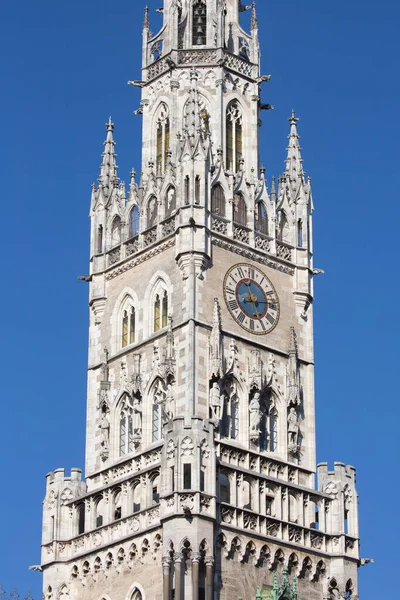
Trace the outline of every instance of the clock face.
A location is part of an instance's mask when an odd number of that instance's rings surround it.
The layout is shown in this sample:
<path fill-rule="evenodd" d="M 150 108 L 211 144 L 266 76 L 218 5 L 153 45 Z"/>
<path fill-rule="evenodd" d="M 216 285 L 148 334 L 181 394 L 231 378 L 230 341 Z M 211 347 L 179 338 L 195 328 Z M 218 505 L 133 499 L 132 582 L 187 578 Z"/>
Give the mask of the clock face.
<path fill-rule="evenodd" d="M 265 335 L 272 331 L 277 325 L 280 313 L 279 300 L 275 289 L 271 282 L 261 270 L 248 264 L 237 264 L 228 271 L 224 280 L 224 295 L 227 306 L 232 316 L 238 324 L 248 332 L 258 335 Z"/>

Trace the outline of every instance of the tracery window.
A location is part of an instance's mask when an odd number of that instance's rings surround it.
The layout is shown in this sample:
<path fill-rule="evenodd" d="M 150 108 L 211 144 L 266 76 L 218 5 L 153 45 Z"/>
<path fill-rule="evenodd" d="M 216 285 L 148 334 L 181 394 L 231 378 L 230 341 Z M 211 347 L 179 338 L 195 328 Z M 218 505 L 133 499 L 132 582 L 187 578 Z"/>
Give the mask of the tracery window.
<path fill-rule="evenodd" d="M 156 385 L 154 386 L 153 393 L 152 416 L 152 441 L 154 442 L 159 441 L 162 437 L 162 433 L 163 425 L 167 422 L 168 418 L 165 411 L 164 407 L 166 394 L 163 385 L 161 381 L 157 381 Z"/>
<path fill-rule="evenodd" d="M 225 217 L 225 196 L 223 188 L 219 183 L 213 186 L 211 194 L 211 212 L 222 217 Z"/>
<path fill-rule="evenodd" d="M 235 194 L 234 199 L 234 210 L 233 219 L 235 223 L 240 225 L 247 226 L 247 212 L 246 203 L 244 199 L 243 194 L 239 193 L 240 194 Z"/>
<path fill-rule="evenodd" d="M 228 105 L 226 117 L 226 165 L 228 169 L 234 169 L 236 173 L 240 168 L 240 163 L 243 156 L 243 121 L 239 103 L 235 100 Z"/>
<path fill-rule="evenodd" d="M 200 0 L 195 2 L 193 6 L 193 35 L 192 44 L 195 46 L 206 45 L 207 41 L 207 8 L 205 0 Z"/>
<path fill-rule="evenodd" d="M 278 216 L 278 226 L 277 237 L 279 241 L 286 241 L 289 231 L 289 226 L 286 214 L 283 210 L 280 210 Z"/>
<path fill-rule="evenodd" d="M 277 450 L 278 438 L 278 418 L 276 409 L 274 405 L 273 398 L 268 394 L 262 398 L 260 405 L 261 412 L 260 429 L 260 451 L 267 451 L 274 452 Z"/>
<path fill-rule="evenodd" d="M 115 217 L 112 224 L 111 235 L 111 243 L 112 247 L 113 247 L 120 244 L 121 242 L 121 220 L 119 216 Z"/>
<path fill-rule="evenodd" d="M 224 400 L 223 415 L 221 423 L 221 436 L 236 440 L 239 436 L 239 399 L 236 390 L 236 386 L 232 385 L 229 392 L 224 394 Z"/>
<path fill-rule="evenodd" d="M 135 237 L 139 234 L 140 224 L 140 214 L 139 207 L 135 204 L 130 213 L 129 220 L 129 238 Z"/>
<path fill-rule="evenodd" d="M 163 102 L 158 110 L 158 116 L 156 120 L 156 167 L 157 173 L 163 173 L 166 169 L 168 157 L 168 153 L 170 146 L 170 125 L 169 112 L 167 107 Z"/>
<path fill-rule="evenodd" d="M 263 234 L 268 235 L 268 217 L 267 212 L 265 206 L 263 202 L 258 202 L 257 207 L 257 217 L 255 225 L 256 230 Z"/>
<path fill-rule="evenodd" d="M 132 306 L 129 310 L 124 310 L 122 320 L 122 348 L 135 343 L 136 327 L 136 317 L 135 308 Z"/>
<path fill-rule="evenodd" d="M 119 436 L 119 455 L 124 456 L 133 452 L 134 452 L 134 409 L 132 400 L 126 393 L 122 399 L 120 415 Z"/>
<path fill-rule="evenodd" d="M 167 326 L 168 322 L 168 294 L 166 290 L 163 290 L 156 294 L 154 302 L 154 332 L 159 331 Z"/>

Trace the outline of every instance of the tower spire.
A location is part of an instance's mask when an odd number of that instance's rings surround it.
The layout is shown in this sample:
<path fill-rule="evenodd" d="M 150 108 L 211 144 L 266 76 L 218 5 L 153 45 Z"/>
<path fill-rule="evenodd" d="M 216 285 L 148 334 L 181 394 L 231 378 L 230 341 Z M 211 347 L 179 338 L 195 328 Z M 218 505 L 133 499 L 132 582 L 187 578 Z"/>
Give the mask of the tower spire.
<path fill-rule="evenodd" d="M 150 29 L 149 11 L 149 7 L 147 5 L 144 10 L 144 16 L 143 29 Z"/>
<path fill-rule="evenodd" d="M 290 123 L 289 145 L 287 149 L 288 153 L 286 161 L 286 175 L 289 177 L 290 181 L 296 181 L 300 177 L 304 175 L 302 165 L 303 161 L 301 155 L 301 148 L 299 142 L 300 137 L 297 130 L 297 124 L 299 120 L 296 116 L 294 109 L 292 112 L 291 117 L 288 119 Z"/>
<path fill-rule="evenodd" d="M 100 185 L 104 188 L 110 191 L 112 186 L 118 181 L 115 148 L 115 143 L 113 135 L 114 129 L 114 125 L 111 116 L 106 124 L 107 136 L 104 145 L 104 151 L 102 155 L 102 161 L 99 180 Z"/>
<path fill-rule="evenodd" d="M 258 21 L 256 7 L 256 3 L 254 0 L 252 3 L 252 8 L 251 27 L 251 31 L 258 29 Z"/>

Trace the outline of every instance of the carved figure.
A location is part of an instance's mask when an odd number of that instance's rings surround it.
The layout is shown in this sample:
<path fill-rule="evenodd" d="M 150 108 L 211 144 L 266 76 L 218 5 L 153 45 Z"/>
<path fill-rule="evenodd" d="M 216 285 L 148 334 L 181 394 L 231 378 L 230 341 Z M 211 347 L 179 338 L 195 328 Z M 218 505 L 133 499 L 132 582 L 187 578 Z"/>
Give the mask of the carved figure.
<path fill-rule="evenodd" d="M 134 432 L 135 436 L 140 436 L 142 432 L 142 411 L 140 399 L 136 397 L 135 396 L 133 401 L 134 423 Z"/>
<path fill-rule="evenodd" d="M 101 420 L 100 424 L 101 436 L 101 444 L 105 450 L 109 449 L 110 424 L 108 417 L 107 418 L 107 413 L 104 413 Z"/>
<path fill-rule="evenodd" d="M 296 446 L 298 441 L 299 427 L 298 420 L 298 416 L 293 406 L 290 410 L 288 417 L 288 425 L 289 445 Z"/>
<path fill-rule="evenodd" d="M 172 386 L 173 385 L 169 384 L 167 386 L 167 390 L 165 400 L 165 413 L 168 419 L 169 420 L 173 419 L 175 414 L 175 398 L 172 390 Z"/>
<path fill-rule="evenodd" d="M 224 401 L 224 396 L 220 394 L 219 384 L 215 382 L 210 390 L 209 403 L 213 419 L 218 422 L 222 419 L 222 412 Z"/>
<path fill-rule="evenodd" d="M 250 419 L 250 437 L 258 436 L 260 433 L 261 409 L 260 408 L 260 393 L 256 392 L 249 405 Z"/>

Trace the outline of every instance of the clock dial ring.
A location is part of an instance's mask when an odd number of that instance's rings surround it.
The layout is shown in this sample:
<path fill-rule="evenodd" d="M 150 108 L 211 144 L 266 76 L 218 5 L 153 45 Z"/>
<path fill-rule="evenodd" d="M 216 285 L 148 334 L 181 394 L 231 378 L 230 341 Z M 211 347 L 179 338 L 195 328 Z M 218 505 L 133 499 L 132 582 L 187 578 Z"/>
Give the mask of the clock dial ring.
<path fill-rule="evenodd" d="M 280 315 L 280 307 L 277 293 L 270 279 L 258 267 L 245 263 L 241 263 L 232 266 L 225 275 L 223 286 L 225 302 L 230 313 L 237 324 L 250 333 L 257 335 L 265 335 L 271 332 L 278 323 Z"/>

